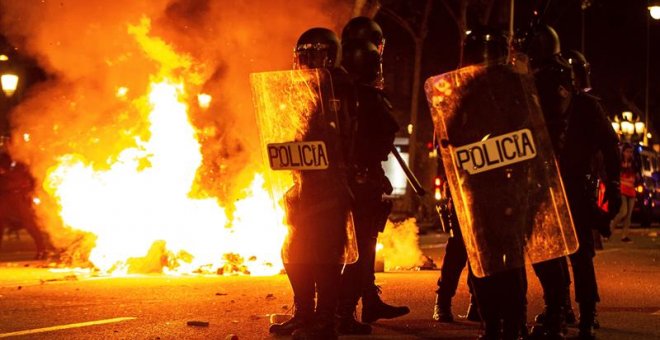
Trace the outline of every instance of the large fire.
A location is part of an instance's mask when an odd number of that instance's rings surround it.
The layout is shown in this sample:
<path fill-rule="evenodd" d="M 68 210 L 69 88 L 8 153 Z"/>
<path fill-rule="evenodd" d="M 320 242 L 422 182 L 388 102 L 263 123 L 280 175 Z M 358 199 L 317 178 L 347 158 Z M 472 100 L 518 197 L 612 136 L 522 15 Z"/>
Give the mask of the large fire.
<path fill-rule="evenodd" d="M 248 188 L 244 188 L 244 198 L 234 202 L 230 214 L 214 197 L 198 198 L 193 196 L 197 172 L 203 160 L 198 133 L 190 122 L 188 102 L 191 94 L 187 93 L 182 77 L 176 77 L 173 71 L 183 64 L 190 65 L 186 56 L 179 56 L 159 40 L 147 36 L 149 22 L 144 20 L 140 26 L 130 26 L 129 29 L 146 51 L 157 53 L 154 57 L 162 66 L 159 74 L 151 77 L 148 95 L 136 97 L 130 104 L 146 116 L 146 137 L 135 136 L 135 146 L 123 149 L 116 157 L 110 158 L 107 168 L 97 170 L 83 155 L 69 154 L 58 157 L 58 164 L 49 168 L 44 181 L 43 189 L 56 201 L 63 224 L 69 228 L 93 234 L 94 244 L 88 259 L 99 271 L 116 274 L 147 272 L 187 273 L 194 272 L 245 272 L 255 275 L 271 275 L 281 271 L 280 248 L 286 234 L 282 209 L 275 206 L 264 187 L 264 178 L 257 173 Z M 121 87 L 116 92 L 117 101 L 125 101 L 129 88 Z M 200 107 L 208 107 L 210 95 L 198 95 Z"/>
<path fill-rule="evenodd" d="M 237 203 L 233 221 L 229 221 L 224 209 L 213 198 L 197 199 L 189 196 L 202 157 L 194 128 L 189 124 L 186 105 L 181 99 L 185 94 L 183 85 L 164 80 L 152 85 L 148 103 L 150 137 L 147 141 L 138 140 L 138 147 L 124 149 L 108 170 L 96 171 L 74 155 L 62 156 L 59 164 L 49 173 L 45 187 L 59 202 L 64 223 L 73 228 L 93 233 L 96 237 L 96 245 L 88 258 L 96 267 L 105 272 L 123 273 L 129 270 L 130 259 L 144 257 L 155 242 L 162 242 L 166 256 L 165 269 L 174 272 L 188 272 L 201 270 L 214 271 L 225 266 L 230 259 L 222 255 L 231 254 L 246 260 L 242 263 L 251 274 L 272 274 L 280 271 L 279 249 L 287 229 L 281 224 L 283 211 L 274 208 L 269 196 L 264 190 L 262 177 L 256 176 L 249 189 L 249 197 Z"/>

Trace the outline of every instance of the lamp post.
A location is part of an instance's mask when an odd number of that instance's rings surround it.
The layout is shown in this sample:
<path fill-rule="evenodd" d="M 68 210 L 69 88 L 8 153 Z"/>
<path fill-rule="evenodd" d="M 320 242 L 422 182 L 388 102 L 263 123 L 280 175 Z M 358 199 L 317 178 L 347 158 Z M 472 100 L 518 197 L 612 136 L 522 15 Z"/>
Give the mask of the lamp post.
<path fill-rule="evenodd" d="M 17 75 L 10 73 L 7 73 L 0 75 L 0 83 L 2 90 L 5 94 L 8 97 L 12 97 L 16 90 L 18 85 L 19 78 Z"/>
<path fill-rule="evenodd" d="M 14 58 L 11 55 L 0 52 L 0 136 L 9 136 L 9 130 L 8 113 L 12 107 L 17 103 L 17 98 L 20 94 L 19 86 L 22 86 L 22 79 L 20 79 L 16 71 Z M 2 43 L 0 41 L 0 51 L 4 50 Z"/>
<path fill-rule="evenodd" d="M 621 115 L 621 117 L 617 116 L 614 117 L 614 121 L 612 122 L 612 126 L 614 130 L 618 135 L 622 137 L 622 140 L 629 142 L 634 142 L 634 137 L 638 137 L 638 140 L 642 140 L 644 145 L 646 145 L 647 138 L 646 123 L 639 120 L 639 117 L 633 120 L 633 113 L 629 111 L 624 111 Z"/>
<path fill-rule="evenodd" d="M 0 54 L 0 88 L 2 91 L 8 98 L 13 96 L 18 86 L 19 77 L 15 73 L 11 71 L 10 62 L 9 56 L 4 54 Z"/>
<path fill-rule="evenodd" d="M 650 13 L 650 16 L 655 20 L 660 20 L 660 1 L 656 1 L 651 0 L 649 3 L 648 9 Z"/>

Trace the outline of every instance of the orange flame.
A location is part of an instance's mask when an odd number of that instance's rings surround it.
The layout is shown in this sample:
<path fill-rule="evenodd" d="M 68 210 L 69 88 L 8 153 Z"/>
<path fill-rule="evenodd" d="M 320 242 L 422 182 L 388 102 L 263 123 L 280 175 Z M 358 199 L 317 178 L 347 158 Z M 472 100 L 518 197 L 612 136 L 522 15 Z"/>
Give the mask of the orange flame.
<path fill-rule="evenodd" d="M 215 198 L 199 198 L 191 197 L 197 171 L 203 160 L 200 144 L 188 117 L 187 95 L 182 81 L 173 81 L 177 68 L 188 68 L 192 63 L 187 56 L 178 56 L 163 41 L 147 37 L 149 22 L 145 19 L 140 25 L 129 28 L 143 48 L 163 65 L 158 80 L 152 80 L 148 97 L 136 99 L 131 103 L 143 112 L 148 112 L 148 138 L 135 137 L 135 147 L 125 148 L 107 169 L 97 171 L 83 155 L 69 154 L 59 157 L 58 164 L 50 168 L 44 180 L 44 189 L 57 201 L 64 224 L 71 228 L 91 233 L 96 236 L 95 246 L 89 256 L 89 261 L 102 272 L 121 274 L 137 271 L 163 271 L 171 274 L 197 272 L 226 272 L 227 266 L 238 266 L 241 272 L 248 272 L 255 275 L 269 275 L 281 272 L 280 248 L 286 234 L 286 227 L 282 224 L 284 211 L 276 207 L 265 190 L 263 177 L 257 174 L 246 192 L 247 198 L 235 203 L 231 221 L 224 207 L 220 206 Z M 119 88 L 117 98 L 126 100 L 127 88 Z"/>
<path fill-rule="evenodd" d="M 98 237 L 89 259 L 101 271 L 125 273 L 128 269 L 126 259 L 144 256 L 155 241 L 164 241 L 168 250 L 175 255 L 177 271 L 189 272 L 200 268 L 215 269 L 225 265 L 222 255 L 230 253 L 257 260 L 247 263 L 247 270 L 254 274 L 272 274 L 280 271 L 279 248 L 287 229 L 277 222 L 283 220 L 283 211 L 274 209 L 268 194 L 263 190 L 263 179 L 257 175 L 251 186 L 251 197 L 236 203 L 235 220 L 230 223 L 223 208 L 218 205 L 215 199 L 195 199 L 188 196 L 202 158 L 199 142 L 195 138 L 195 131 L 188 121 L 185 104 L 179 99 L 183 94 L 183 86 L 165 81 L 153 85 L 148 99 L 152 109 L 149 116 L 151 136 L 149 140 L 136 142 L 140 147 L 124 149 L 108 171 L 97 171 L 72 154 L 60 158 L 60 163 L 49 172 L 45 186 L 52 195 L 58 198 L 64 223 L 73 228 L 93 233 Z M 263 236 L 260 243 L 255 242 L 255 235 Z"/>

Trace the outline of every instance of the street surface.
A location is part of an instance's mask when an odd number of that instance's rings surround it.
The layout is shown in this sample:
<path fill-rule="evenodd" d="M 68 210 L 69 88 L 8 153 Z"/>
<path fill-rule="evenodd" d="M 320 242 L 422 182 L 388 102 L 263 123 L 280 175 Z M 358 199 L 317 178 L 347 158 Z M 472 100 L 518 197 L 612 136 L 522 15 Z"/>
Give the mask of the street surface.
<path fill-rule="evenodd" d="M 239 339 L 273 339 L 267 332 L 270 314 L 290 314 L 292 296 L 286 277 L 281 275 L 271 277 L 221 276 L 194 276 L 172 277 L 157 275 L 144 275 L 114 278 L 94 276 L 77 271 L 54 272 L 43 262 L 25 260 L 32 256 L 29 236 L 21 234 L 21 240 L 6 239 L 0 252 L 0 338 L 39 339 L 228 339 L 233 333 Z M 596 256 L 596 266 L 602 301 L 598 307 L 601 328 L 598 332 L 598 339 L 660 339 L 660 245 L 657 238 L 658 228 L 632 230 L 633 242 L 628 244 L 620 242 L 620 229 Z M 431 319 L 438 270 L 380 273 L 376 277 L 383 290 L 383 299 L 388 303 L 411 306 L 411 314 L 398 319 L 381 321 L 374 324 L 374 333 L 370 336 L 340 338 L 348 339 L 474 339 L 479 332 L 479 324 L 459 318 L 452 324 L 437 323 Z M 419 238 L 423 251 L 439 265 L 444 250 L 445 234 L 427 233 Z M 529 322 L 542 308 L 542 295 L 538 281 L 532 271 L 528 269 L 529 285 Z M 454 314 L 463 314 L 469 302 L 464 273 L 454 304 Z M 576 328 L 570 328 L 570 335 L 576 335 Z"/>

